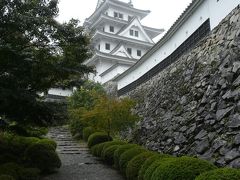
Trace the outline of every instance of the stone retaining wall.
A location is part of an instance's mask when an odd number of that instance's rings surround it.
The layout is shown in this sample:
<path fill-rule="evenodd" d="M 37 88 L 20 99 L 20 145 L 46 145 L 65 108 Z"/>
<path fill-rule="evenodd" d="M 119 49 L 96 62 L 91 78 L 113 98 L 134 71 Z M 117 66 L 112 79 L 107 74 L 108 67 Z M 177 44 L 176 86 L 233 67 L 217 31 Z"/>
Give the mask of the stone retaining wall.
<path fill-rule="evenodd" d="M 210 35 L 203 40 L 192 50 L 183 56 L 176 62 L 161 72 L 150 80 L 129 93 L 128 96 L 137 99 L 139 103 L 136 107 L 135 111 L 143 118 L 134 133 L 134 140 L 150 149 L 172 154 L 177 155 L 181 155 L 185 154 L 197 156 L 201 158 L 210 160 L 221 167 L 227 165 L 240 168 L 240 7 L 237 7 L 222 21 L 220 25 L 213 30 Z"/>

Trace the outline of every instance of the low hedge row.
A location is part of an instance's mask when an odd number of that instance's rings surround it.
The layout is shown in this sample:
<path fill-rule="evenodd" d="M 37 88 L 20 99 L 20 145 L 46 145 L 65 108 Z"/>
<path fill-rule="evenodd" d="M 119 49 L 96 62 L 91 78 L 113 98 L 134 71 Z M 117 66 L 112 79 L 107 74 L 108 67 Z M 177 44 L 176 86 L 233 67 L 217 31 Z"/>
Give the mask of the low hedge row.
<path fill-rule="evenodd" d="M 56 152 L 55 151 L 57 146 L 56 142 L 50 139 L 45 138 L 41 139 L 34 137 L 26 137 L 18 136 L 13 134 L 3 133 L 0 137 L 0 179 L 6 179 L 10 176 L 15 179 L 24 179 L 23 177 L 30 179 L 38 179 L 39 173 L 46 172 L 50 172 L 61 166 L 61 162 Z M 26 167 L 32 167 L 30 168 L 24 168 Z"/>
<path fill-rule="evenodd" d="M 120 170 L 123 175 L 129 180 L 177 180 L 240 180 L 240 170 L 228 168 L 219 169 L 214 165 L 207 161 L 191 157 L 184 156 L 182 157 L 175 157 L 165 154 L 161 154 L 154 152 L 149 151 L 138 145 L 134 144 L 126 144 L 126 142 L 120 141 L 116 141 L 102 138 L 103 134 L 101 133 L 94 133 L 88 138 L 88 142 L 91 152 L 94 156 L 101 157 L 103 161 L 111 165 Z"/>

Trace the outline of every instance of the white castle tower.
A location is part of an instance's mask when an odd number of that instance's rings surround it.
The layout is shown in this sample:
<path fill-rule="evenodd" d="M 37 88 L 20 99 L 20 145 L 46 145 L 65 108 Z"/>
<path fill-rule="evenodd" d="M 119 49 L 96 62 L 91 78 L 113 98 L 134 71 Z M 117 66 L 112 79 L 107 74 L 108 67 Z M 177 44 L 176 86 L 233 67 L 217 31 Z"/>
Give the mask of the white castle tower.
<path fill-rule="evenodd" d="M 158 35 L 163 32 L 163 29 L 159 29 L 143 26 L 140 21 L 150 13 L 150 11 L 137 9 L 133 7 L 132 2 L 127 3 L 116 0 L 98 0 L 97 6 L 95 11 L 90 17 L 85 20 L 84 24 L 85 28 L 91 32 L 92 37 L 91 42 L 95 52 L 92 58 L 85 61 L 85 64 L 91 66 L 95 66 L 96 74 L 90 76 L 90 79 L 102 83 L 102 84 L 107 82 L 119 75 L 125 71 L 134 64 L 154 45 L 153 39 Z"/>

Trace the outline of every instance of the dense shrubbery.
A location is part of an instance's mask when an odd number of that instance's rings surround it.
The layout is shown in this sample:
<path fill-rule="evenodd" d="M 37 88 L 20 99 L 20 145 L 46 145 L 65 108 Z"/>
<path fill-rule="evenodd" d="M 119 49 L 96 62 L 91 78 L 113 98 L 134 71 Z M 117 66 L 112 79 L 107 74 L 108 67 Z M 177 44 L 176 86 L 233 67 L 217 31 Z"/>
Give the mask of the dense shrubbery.
<path fill-rule="evenodd" d="M 209 171 L 208 171 L 199 175 L 195 180 L 239 180 L 240 178 L 240 169 L 223 168 L 219 168 L 221 169 L 217 169 Z"/>
<path fill-rule="evenodd" d="M 87 127 L 83 129 L 83 135 L 82 133 L 83 139 L 83 140 L 88 141 L 89 136 L 95 132 L 95 129 L 92 127 Z"/>
<path fill-rule="evenodd" d="M 157 154 L 153 156 L 152 156 L 145 161 L 142 166 L 139 172 L 138 176 L 138 180 L 144 180 L 144 175 L 146 174 L 150 174 L 145 172 L 150 168 L 150 167 L 152 164 L 153 163 L 156 161 L 158 161 L 164 158 L 166 158 L 170 157 L 170 155 L 164 154 Z"/>
<path fill-rule="evenodd" d="M 98 144 L 108 141 L 111 141 L 112 139 L 113 138 L 109 136 L 105 133 L 101 132 L 96 132 L 89 136 L 88 141 L 88 145 L 90 148 L 95 145 Z"/>
<path fill-rule="evenodd" d="M 141 168 L 143 164 L 149 157 L 154 156 L 154 153 L 149 151 L 148 152 L 142 153 L 136 156 L 130 161 L 129 161 L 127 165 L 126 172 L 127 179 L 136 180 L 138 180 L 138 175 Z"/>
<path fill-rule="evenodd" d="M 27 179 L 31 180 L 32 179 L 37 179 L 40 173 L 44 171 L 50 171 L 56 168 L 60 168 L 61 162 L 55 150 L 57 145 L 54 141 L 46 138 L 41 139 L 34 137 L 26 137 L 18 136 L 13 134 L 5 133 L 0 134 L 0 175 L 9 175 L 16 179 L 23 179 L 23 180 Z M 26 167 L 34 167 L 32 168 L 24 168 Z"/>
<path fill-rule="evenodd" d="M 128 150 L 121 155 L 119 161 L 119 167 L 120 171 L 124 174 L 126 174 L 126 168 L 128 164 L 129 161 L 135 157 L 135 156 L 144 152 L 146 152 L 146 150 L 144 148 L 140 147 L 135 147 L 133 148 Z"/>
<path fill-rule="evenodd" d="M 102 150 L 105 144 L 106 143 L 108 142 L 102 142 L 104 143 L 97 144 L 91 147 L 91 153 L 95 156 L 100 157 L 101 155 Z"/>
<path fill-rule="evenodd" d="M 216 169 L 216 166 L 204 160 L 196 159 L 198 158 L 186 157 L 181 157 L 179 158 L 175 158 L 168 161 L 165 161 L 161 163 L 160 164 L 156 169 L 152 175 L 152 176 L 151 180 L 164 180 L 169 179 L 188 180 L 193 180 L 201 173 L 203 173 L 210 170 Z"/>
<path fill-rule="evenodd" d="M 121 145 L 110 145 L 112 146 L 108 146 L 103 152 L 102 150 L 101 157 L 103 160 L 105 162 L 110 165 L 113 165 L 114 164 L 114 160 L 113 155 L 114 157 L 114 151 Z"/>

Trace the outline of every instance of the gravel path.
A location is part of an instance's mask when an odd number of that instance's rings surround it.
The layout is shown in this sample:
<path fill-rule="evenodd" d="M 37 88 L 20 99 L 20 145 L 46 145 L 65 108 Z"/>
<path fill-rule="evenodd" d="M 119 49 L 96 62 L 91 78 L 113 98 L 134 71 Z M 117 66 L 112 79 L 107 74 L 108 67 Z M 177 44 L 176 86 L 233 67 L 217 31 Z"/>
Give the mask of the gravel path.
<path fill-rule="evenodd" d="M 100 160 L 90 154 L 88 149 L 86 143 L 79 143 L 74 141 L 68 129 L 64 127 L 56 127 L 51 129 L 50 130 L 48 136 L 56 141 L 58 145 L 57 150 L 62 162 L 62 167 L 55 173 L 48 176 L 42 178 L 42 180 L 124 180 L 123 176 L 120 173 L 109 166 L 102 164 Z"/>

